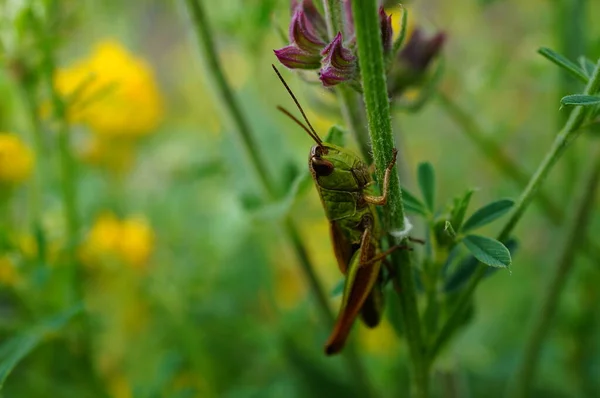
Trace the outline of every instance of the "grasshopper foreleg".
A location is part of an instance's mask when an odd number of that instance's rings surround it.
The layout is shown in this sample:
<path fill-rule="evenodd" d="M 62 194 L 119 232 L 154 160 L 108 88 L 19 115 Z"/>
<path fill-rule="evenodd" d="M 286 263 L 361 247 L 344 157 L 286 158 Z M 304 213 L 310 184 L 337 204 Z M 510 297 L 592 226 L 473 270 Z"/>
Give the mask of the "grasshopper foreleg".
<path fill-rule="evenodd" d="M 383 194 L 380 196 L 363 195 L 363 199 L 368 203 L 376 205 L 385 205 L 387 201 L 387 198 L 389 190 L 390 176 L 394 166 L 396 162 L 397 153 L 397 149 L 394 148 L 393 151 L 392 159 L 385 170 L 382 188 Z"/>

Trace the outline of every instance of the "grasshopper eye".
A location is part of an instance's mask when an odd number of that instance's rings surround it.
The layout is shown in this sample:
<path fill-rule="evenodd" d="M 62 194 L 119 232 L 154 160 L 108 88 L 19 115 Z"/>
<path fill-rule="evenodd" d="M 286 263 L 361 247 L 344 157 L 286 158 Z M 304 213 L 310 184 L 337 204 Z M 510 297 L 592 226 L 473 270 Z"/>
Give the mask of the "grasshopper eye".
<path fill-rule="evenodd" d="M 330 161 L 312 156 L 311 161 L 311 166 L 317 176 L 328 176 L 333 173 L 335 167 Z"/>

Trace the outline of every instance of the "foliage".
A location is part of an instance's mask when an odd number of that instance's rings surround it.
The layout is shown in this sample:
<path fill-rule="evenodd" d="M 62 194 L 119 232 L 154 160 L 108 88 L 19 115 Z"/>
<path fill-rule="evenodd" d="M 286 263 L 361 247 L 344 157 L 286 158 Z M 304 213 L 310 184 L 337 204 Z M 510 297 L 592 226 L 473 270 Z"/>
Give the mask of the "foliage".
<path fill-rule="evenodd" d="M 272 1 L 88 2 L 29 0 L 0 3 L 0 395 L 10 397 L 60 396 L 64 397 L 381 396 L 596 396 L 600 394 L 597 370 L 600 366 L 598 293 L 600 246 L 597 242 L 598 129 L 600 118 L 599 25 L 592 22 L 600 7 L 596 2 L 493 1 L 411 2 L 399 7 L 393 2 L 335 0 L 279 2 Z M 329 359 L 322 352 L 339 304 L 343 284 L 331 246 L 329 228 L 305 163 L 312 143 L 297 125 L 276 112 L 276 105 L 291 103 L 268 64 L 280 62 L 295 70 L 283 73 L 321 138 L 360 153 L 380 183 L 393 147 L 399 149 L 398 179 L 394 176 L 389 201 L 379 214 L 385 232 L 381 247 L 410 246 L 389 256 L 381 275 L 386 317 L 375 330 L 356 322 L 344 353 Z M 202 10 L 205 24 L 193 15 Z"/>

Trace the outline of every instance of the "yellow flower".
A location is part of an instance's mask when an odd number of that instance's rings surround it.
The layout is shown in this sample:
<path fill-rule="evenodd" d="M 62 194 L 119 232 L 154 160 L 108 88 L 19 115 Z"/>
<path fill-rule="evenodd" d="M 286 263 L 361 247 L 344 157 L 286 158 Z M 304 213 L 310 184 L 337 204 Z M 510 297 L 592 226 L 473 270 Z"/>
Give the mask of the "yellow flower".
<path fill-rule="evenodd" d="M 96 133 L 103 136 L 136 138 L 151 133 L 157 126 L 163 115 L 163 101 L 158 89 L 151 67 L 143 60 L 129 53 L 120 43 L 110 40 L 105 40 L 96 45 L 91 55 L 65 68 L 58 70 L 55 76 L 55 87 L 66 98 L 73 101 L 69 109 L 69 117 L 72 122 L 80 122 L 87 125 Z"/>
<path fill-rule="evenodd" d="M 119 243 L 119 247 L 122 257 L 127 263 L 136 268 L 142 268 L 147 262 L 153 249 L 154 239 L 154 234 L 148 223 L 143 218 L 130 218 L 123 221 L 121 225 L 121 235 Z"/>
<path fill-rule="evenodd" d="M 154 247 L 154 234 L 152 229 L 144 219 L 137 217 L 128 218 L 124 220 L 119 220 L 113 213 L 106 213 L 99 216 L 90 231 L 82 250 L 82 255 L 84 263 L 93 264 L 100 262 L 104 259 L 120 261 L 136 269 L 142 269 L 147 263 Z"/>
<path fill-rule="evenodd" d="M 7 286 L 14 286 L 19 280 L 19 276 L 16 267 L 12 261 L 9 257 L 4 255 L 0 257 L 0 286 L 4 285 Z"/>
<path fill-rule="evenodd" d="M 359 329 L 359 341 L 362 348 L 369 353 L 380 356 L 395 356 L 399 347 L 398 341 L 399 343 L 398 337 L 390 323 L 384 318 L 379 325 L 372 329 L 367 328 L 361 323 Z"/>
<path fill-rule="evenodd" d="M 18 136 L 8 133 L 0 133 L 0 183 L 11 184 L 15 184 L 23 181 L 30 175 L 34 162 L 33 154 L 29 148 L 22 142 Z"/>

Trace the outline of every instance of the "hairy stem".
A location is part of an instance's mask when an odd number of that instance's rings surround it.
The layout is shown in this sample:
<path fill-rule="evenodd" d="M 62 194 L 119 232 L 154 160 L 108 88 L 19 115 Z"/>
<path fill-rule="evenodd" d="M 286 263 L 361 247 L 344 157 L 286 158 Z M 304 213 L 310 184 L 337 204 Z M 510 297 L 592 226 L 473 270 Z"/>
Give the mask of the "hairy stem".
<path fill-rule="evenodd" d="M 271 200 L 275 198 L 277 194 L 275 187 L 268 175 L 266 167 L 261 158 L 249 124 L 244 116 L 237 100 L 224 74 L 218 58 L 208 20 L 205 13 L 203 3 L 199 0 L 181 0 L 190 17 L 190 22 L 198 42 L 206 67 L 207 73 L 213 82 L 222 104 L 223 109 L 233 121 L 237 137 L 243 144 L 266 197 Z M 303 272 L 312 292 L 317 299 L 323 321 L 328 327 L 332 325 L 334 318 L 325 293 L 317 277 L 314 266 L 308 257 L 306 248 L 292 219 L 287 217 L 284 223 L 284 228 L 298 258 Z M 354 350 L 348 350 L 344 355 L 348 369 L 352 374 L 353 379 L 365 394 L 371 391 L 366 374 Z"/>
<path fill-rule="evenodd" d="M 351 88 L 344 84 L 340 84 L 334 88 L 346 127 L 354 137 L 359 147 L 362 156 L 368 163 L 372 163 L 373 159 L 371 154 L 369 136 L 366 117 L 361 101 L 360 96 Z M 340 0 L 323 0 L 323 7 L 325 11 L 327 27 L 330 41 L 332 40 L 338 32 L 344 32 L 342 4 Z"/>
<path fill-rule="evenodd" d="M 383 174 L 392 157 L 393 150 L 395 145 L 391 125 L 390 110 L 385 77 L 385 68 L 376 0 L 353 0 L 352 3 L 364 95 L 374 159 L 377 167 L 378 180 L 383 182 Z M 397 275 L 401 290 L 400 299 L 411 360 L 413 381 L 412 390 L 415 397 L 427 397 L 429 376 L 422 336 L 412 269 L 412 260 L 408 251 L 396 251 L 393 258 L 398 270 Z M 387 225 L 393 230 L 403 231 L 405 227 L 405 221 L 401 190 L 396 169 L 393 169 L 389 187 L 388 204 L 385 209 Z M 406 237 L 396 243 L 406 244 Z"/>
<path fill-rule="evenodd" d="M 573 109 L 565 125 L 556 138 L 552 146 L 519 198 L 511 215 L 498 237 L 499 241 L 506 241 L 530 204 L 549 173 L 568 147 L 583 131 L 580 127 L 585 119 L 586 111 L 584 107 L 578 106 Z M 477 269 L 459 298 L 430 350 L 429 356 L 430 360 L 434 360 L 440 350 L 456 329 L 470 302 L 478 284 L 486 273 L 487 266 L 480 263 Z M 585 88 L 584 93 L 589 95 L 597 93 L 600 88 L 600 60 L 598 60 L 593 74 Z"/>
<path fill-rule="evenodd" d="M 596 152 L 594 163 L 584 184 L 578 205 L 565 234 L 567 238 L 563 250 L 540 305 L 535 318 L 529 337 L 526 342 L 524 355 L 521 363 L 516 373 L 516 380 L 515 389 L 510 396 L 519 398 L 528 396 L 536 374 L 537 366 L 543 343 L 551 326 L 552 319 L 567 281 L 568 275 L 575 263 L 574 258 L 589 223 L 600 176 L 600 147 Z"/>

